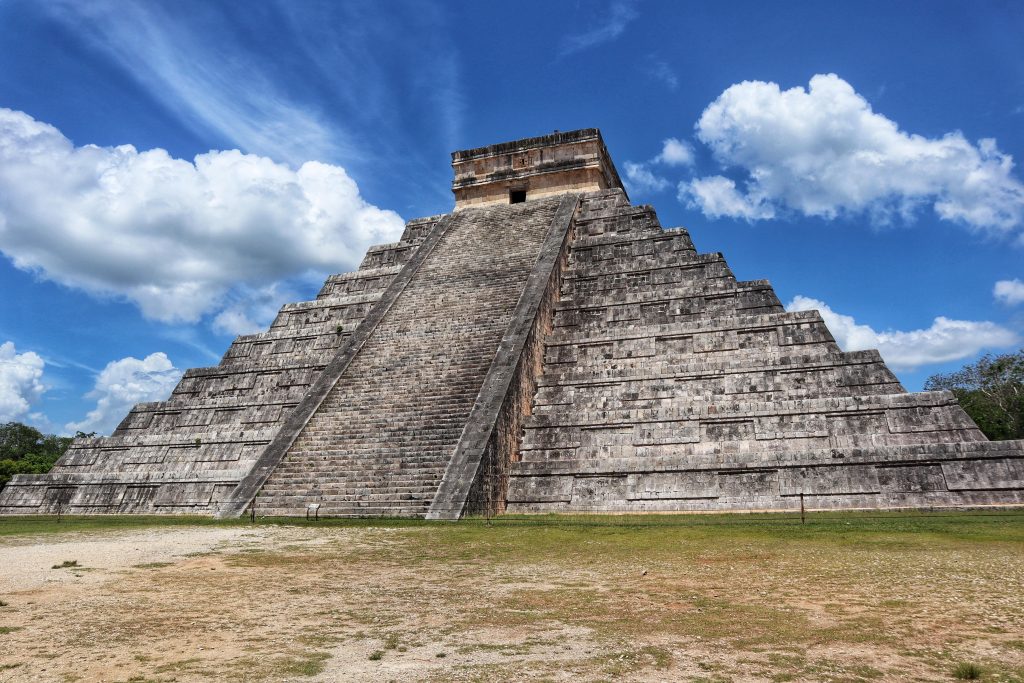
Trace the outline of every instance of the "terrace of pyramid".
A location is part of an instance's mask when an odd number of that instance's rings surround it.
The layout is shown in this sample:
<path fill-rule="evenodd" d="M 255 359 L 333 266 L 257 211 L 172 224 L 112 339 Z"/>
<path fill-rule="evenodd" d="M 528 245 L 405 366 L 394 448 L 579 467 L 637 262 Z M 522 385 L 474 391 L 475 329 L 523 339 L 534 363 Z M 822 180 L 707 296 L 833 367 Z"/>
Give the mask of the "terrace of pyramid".
<path fill-rule="evenodd" d="M 652 206 L 631 205 L 598 129 L 583 129 L 453 153 L 455 208 L 448 214 L 409 221 L 400 241 L 370 248 L 357 271 L 329 277 L 315 300 L 285 305 L 266 332 L 237 338 L 217 366 L 188 370 L 167 401 L 136 405 L 110 437 L 77 439 L 48 475 L 17 475 L 0 494 L 0 513 L 168 513 L 301 516 L 315 505 L 319 516 L 402 516 L 450 519 L 485 513 L 739 511 L 951 507 L 1024 504 L 1024 441 L 989 442 L 948 392 L 907 393 L 876 351 L 842 352 L 817 311 L 785 312 L 768 280 L 737 281 L 721 253 L 698 253 L 685 229 L 662 229 Z"/>

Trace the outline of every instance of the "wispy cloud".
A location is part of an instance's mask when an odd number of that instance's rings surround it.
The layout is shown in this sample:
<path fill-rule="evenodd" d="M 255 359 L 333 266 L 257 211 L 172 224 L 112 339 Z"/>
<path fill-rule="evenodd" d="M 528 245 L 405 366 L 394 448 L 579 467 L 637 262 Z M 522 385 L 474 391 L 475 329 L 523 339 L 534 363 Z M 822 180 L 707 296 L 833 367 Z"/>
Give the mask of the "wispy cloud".
<path fill-rule="evenodd" d="M 387 185 L 404 185 L 415 192 L 442 193 L 445 184 L 434 161 L 453 149 L 461 134 L 465 108 L 460 57 L 452 38 L 448 5 L 438 2 L 419 2 L 414 12 L 395 13 L 375 2 L 303 3 L 275 0 L 246 6 L 215 3 L 189 3 L 187 12 L 172 3 L 125 3 L 109 0 L 86 3 L 58 0 L 40 7 L 92 50 L 128 76 L 183 125 L 212 148 L 235 148 L 297 167 L 310 159 L 342 165 L 360 179 L 385 175 L 381 159 L 387 160 Z"/>
<path fill-rule="evenodd" d="M 675 72 L 667 62 L 652 55 L 649 55 L 646 64 L 646 73 L 653 79 L 662 83 L 671 90 L 677 90 L 679 83 L 679 79 Z"/>
<path fill-rule="evenodd" d="M 411 117 L 418 121 L 430 120 L 435 130 L 443 131 L 440 144 L 450 147 L 460 135 L 465 107 L 459 56 L 449 35 L 451 28 L 446 5 L 427 2 L 417 3 L 415 12 L 400 13 L 383 11 L 378 3 L 298 3 L 287 0 L 277 0 L 274 4 L 289 35 L 289 48 L 304 55 L 303 67 L 317 74 L 317 83 L 333 112 L 348 121 L 352 127 L 401 131 Z M 379 136 L 374 147 L 386 146 L 392 136 Z"/>
<path fill-rule="evenodd" d="M 620 0 L 611 3 L 607 10 L 599 16 L 598 22 L 586 31 L 566 36 L 562 43 L 559 56 L 564 57 L 616 39 L 624 32 L 626 28 L 638 15 L 633 2 L 626 0 Z"/>
<path fill-rule="evenodd" d="M 213 8 L 202 4 L 191 5 L 188 13 L 151 3 L 99 2 L 94 3 L 60 2 L 49 5 L 54 17 L 68 25 L 92 47 L 123 67 L 126 73 L 180 120 L 202 136 L 212 133 L 232 146 L 294 165 L 310 159 L 350 158 L 357 152 L 345 130 L 329 123 L 315 107 L 297 101 L 270 79 L 260 63 L 227 32 L 219 32 L 214 41 L 209 27 L 217 28 L 221 19 Z"/>

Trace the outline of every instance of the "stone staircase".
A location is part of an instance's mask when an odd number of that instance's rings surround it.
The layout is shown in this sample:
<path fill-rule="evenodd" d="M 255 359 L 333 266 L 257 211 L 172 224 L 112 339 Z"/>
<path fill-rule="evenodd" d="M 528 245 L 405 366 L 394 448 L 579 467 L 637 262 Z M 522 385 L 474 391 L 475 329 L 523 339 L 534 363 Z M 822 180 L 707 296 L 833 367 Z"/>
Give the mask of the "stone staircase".
<path fill-rule="evenodd" d="M 332 516 L 425 515 L 467 420 L 554 217 L 560 197 L 515 205 L 468 209 L 455 213 L 451 225 L 302 431 L 255 499 L 257 515 L 301 515 L 309 503 L 320 503 L 320 514 Z"/>
<path fill-rule="evenodd" d="M 315 300 L 284 305 L 267 332 L 237 337 L 217 366 L 187 370 L 167 401 L 136 404 L 110 437 L 76 440 L 47 476 L 20 476 L 0 494 L 0 514 L 48 512 L 93 513 L 107 512 L 190 513 L 216 511 L 248 472 L 332 357 L 338 352 L 437 223 L 440 216 L 409 221 L 399 242 L 371 247 L 356 272 L 330 276 Z"/>

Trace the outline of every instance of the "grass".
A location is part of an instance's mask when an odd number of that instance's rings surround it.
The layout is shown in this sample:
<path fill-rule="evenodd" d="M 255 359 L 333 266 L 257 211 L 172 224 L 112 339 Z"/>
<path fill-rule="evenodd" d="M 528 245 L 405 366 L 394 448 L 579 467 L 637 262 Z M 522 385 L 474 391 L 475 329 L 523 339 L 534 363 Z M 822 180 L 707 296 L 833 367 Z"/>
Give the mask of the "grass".
<path fill-rule="evenodd" d="M 325 663 L 331 656 L 326 652 L 305 652 L 283 658 L 277 662 L 274 668 L 275 675 L 316 676 L 325 669 Z"/>
<path fill-rule="evenodd" d="M 812 538 L 828 535 L 854 536 L 861 532 L 932 533 L 975 541 L 1003 539 L 1008 528 L 1020 530 L 1024 515 L 1023 509 L 988 509 L 982 510 L 809 512 L 806 524 L 801 524 L 798 513 L 670 514 L 634 515 L 505 515 L 488 519 L 468 518 L 456 523 L 429 521 L 420 519 L 378 518 L 353 519 L 325 518 L 315 521 L 298 518 L 257 518 L 255 525 L 277 525 L 302 527 L 387 528 L 395 529 L 424 527 L 450 529 L 457 535 L 469 533 L 489 533 L 495 529 L 579 529 L 628 531 L 642 529 L 669 529 L 712 530 L 717 537 L 733 528 L 743 536 L 753 532 L 764 536 L 782 535 L 788 538 Z M 253 525 L 248 518 L 221 520 L 206 516 L 172 515 L 159 516 L 63 515 L 59 522 L 55 515 L 0 516 L 0 537 L 17 535 L 63 533 L 83 531 L 108 531 L 166 527 L 232 527 Z"/>
<path fill-rule="evenodd" d="M 981 667 L 974 663 L 968 662 L 960 662 L 955 667 L 953 671 L 954 677 L 959 680 L 977 680 L 982 678 L 982 671 Z"/>

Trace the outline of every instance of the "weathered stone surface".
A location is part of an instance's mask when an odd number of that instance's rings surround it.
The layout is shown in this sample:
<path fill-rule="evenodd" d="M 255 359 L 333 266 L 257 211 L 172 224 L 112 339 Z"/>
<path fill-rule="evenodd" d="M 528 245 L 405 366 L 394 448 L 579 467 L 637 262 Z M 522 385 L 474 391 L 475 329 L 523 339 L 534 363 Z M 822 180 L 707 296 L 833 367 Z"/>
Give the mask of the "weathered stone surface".
<path fill-rule="evenodd" d="M 187 370 L 168 401 L 136 405 L 110 438 L 77 439 L 48 475 L 16 477 L 0 495 L 0 513 L 9 514 L 56 510 L 57 505 L 72 513 L 128 512 L 165 513 L 217 512 L 255 464 L 333 357 L 346 347 L 351 336 L 439 220 L 440 216 L 410 221 L 400 242 L 371 248 L 357 272 L 330 276 L 314 301 L 284 305 L 267 333 L 237 337 L 217 366 Z"/>
<path fill-rule="evenodd" d="M 459 441 L 488 371 L 513 318 L 514 311 L 563 200 L 555 197 L 519 204 L 467 209 L 454 215 L 450 227 L 296 439 L 259 494 L 256 513 L 279 515 L 301 514 L 308 503 L 321 503 L 321 516 L 425 515 Z M 574 199 L 563 222 L 571 215 Z"/>
<path fill-rule="evenodd" d="M 451 155 L 455 178 L 452 185 L 456 211 L 466 207 L 510 203 L 511 193 L 518 191 L 524 199 L 623 187 L 599 131 L 595 129 L 583 129 L 455 152 Z"/>
<path fill-rule="evenodd" d="M 662 230 L 651 207 L 631 207 L 622 193 L 612 190 L 585 195 L 578 217 L 542 374 L 517 462 L 511 468 L 506 509 L 513 512 L 628 512 L 685 510 L 766 510 L 799 508 L 801 496 L 808 508 L 852 508 L 1024 504 L 1020 475 L 1024 454 L 1022 442 L 989 443 L 948 392 L 908 394 L 874 351 L 843 353 L 816 312 L 785 313 L 767 281 L 737 282 L 720 254 L 697 254 L 684 230 Z"/>
<path fill-rule="evenodd" d="M 870 508 L 1024 504 L 1024 442 L 988 442 L 948 392 L 908 394 L 875 351 L 841 352 L 817 311 L 786 313 L 767 280 L 737 281 L 721 253 L 698 254 L 685 229 L 663 230 L 652 207 L 630 205 L 599 133 L 590 128 L 453 153 L 457 212 L 409 222 L 400 242 L 370 248 L 357 272 L 329 276 L 315 300 L 284 306 L 266 333 L 238 337 L 216 367 L 188 370 L 168 401 L 136 405 L 110 438 L 78 439 L 47 476 L 16 476 L 0 495 L 0 513 L 242 513 L 254 501 L 258 514 L 304 515 L 307 504 L 320 504 L 320 515 L 402 515 L 452 519 L 468 513 L 588 511 L 603 512 L 750 510 Z"/>

